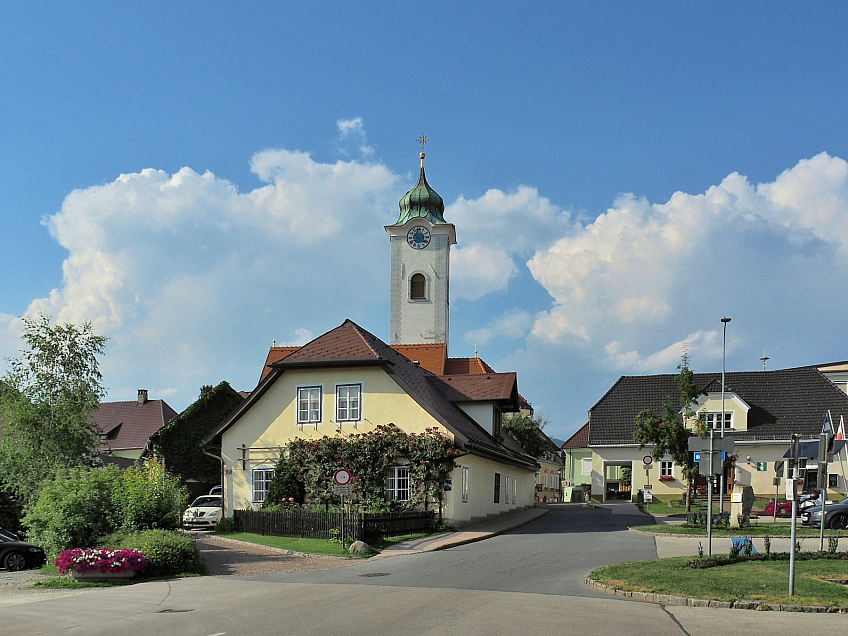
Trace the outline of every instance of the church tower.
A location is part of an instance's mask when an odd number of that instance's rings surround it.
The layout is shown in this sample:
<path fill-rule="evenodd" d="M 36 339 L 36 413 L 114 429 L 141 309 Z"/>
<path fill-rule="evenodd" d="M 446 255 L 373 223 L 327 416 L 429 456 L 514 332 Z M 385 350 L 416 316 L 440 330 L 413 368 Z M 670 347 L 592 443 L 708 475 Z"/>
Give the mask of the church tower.
<path fill-rule="evenodd" d="M 420 152 L 421 165 L 418 183 L 399 201 L 400 213 L 397 223 L 384 227 L 390 237 L 391 250 L 390 329 L 390 344 L 423 344 L 444 343 L 447 348 L 449 328 L 449 258 L 450 246 L 456 243 L 454 224 L 444 221 L 444 201 L 427 182 L 424 169 L 425 152 Z M 422 136 L 422 148 L 426 138 Z"/>

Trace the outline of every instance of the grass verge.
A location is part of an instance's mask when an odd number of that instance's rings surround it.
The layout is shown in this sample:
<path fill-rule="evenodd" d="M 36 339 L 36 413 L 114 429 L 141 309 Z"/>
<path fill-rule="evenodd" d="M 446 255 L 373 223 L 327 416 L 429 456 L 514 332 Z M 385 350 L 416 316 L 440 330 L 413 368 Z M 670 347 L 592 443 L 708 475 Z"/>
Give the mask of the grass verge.
<path fill-rule="evenodd" d="M 788 593 L 789 561 L 770 561 L 742 562 L 705 569 L 690 568 L 686 566 L 691 557 L 675 557 L 665 559 L 625 563 L 601 567 L 591 572 L 590 577 L 606 584 L 630 591 L 650 592 L 722 601 L 752 600 L 770 604 L 784 604 L 835 607 L 848 607 L 848 586 L 822 580 L 828 578 L 845 578 L 845 561 L 813 560 L 796 562 L 795 595 L 790 597 Z"/>
<path fill-rule="evenodd" d="M 276 548 L 311 554 L 342 557 L 350 557 L 349 553 L 338 540 L 316 539 L 293 537 L 281 537 L 240 532 L 232 532 L 228 533 L 214 533 L 218 536 Z M 417 533 L 387 539 L 370 545 L 371 551 L 356 557 L 363 558 L 370 557 L 389 546 L 401 542 L 431 536 L 426 533 Z"/>
<path fill-rule="evenodd" d="M 726 537 L 761 537 L 767 535 L 771 537 L 791 537 L 791 526 L 787 524 L 777 524 L 767 524 L 738 528 L 713 528 L 713 536 Z M 658 535 L 668 534 L 672 535 L 707 536 L 706 528 L 697 528 L 674 525 L 641 525 L 632 527 L 642 532 Z M 798 527 L 796 531 L 797 537 L 820 537 L 819 529 Z M 848 533 L 843 530 L 825 530 L 824 537 L 847 537 Z"/>

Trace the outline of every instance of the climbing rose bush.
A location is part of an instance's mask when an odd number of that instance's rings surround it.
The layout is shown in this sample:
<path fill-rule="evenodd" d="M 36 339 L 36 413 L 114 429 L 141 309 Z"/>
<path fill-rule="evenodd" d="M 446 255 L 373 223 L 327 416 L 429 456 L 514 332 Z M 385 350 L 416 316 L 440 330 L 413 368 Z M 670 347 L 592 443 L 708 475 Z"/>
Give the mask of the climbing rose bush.
<path fill-rule="evenodd" d="M 124 549 L 118 550 L 105 548 L 99 549 L 84 549 L 76 548 L 71 550 L 65 550 L 55 559 L 55 564 L 63 575 L 70 570 L 78 572 L 122 573 L 130 571 L 141 571 L 147 567 L 145 556 L 141 551 L 133 549 Z"/>

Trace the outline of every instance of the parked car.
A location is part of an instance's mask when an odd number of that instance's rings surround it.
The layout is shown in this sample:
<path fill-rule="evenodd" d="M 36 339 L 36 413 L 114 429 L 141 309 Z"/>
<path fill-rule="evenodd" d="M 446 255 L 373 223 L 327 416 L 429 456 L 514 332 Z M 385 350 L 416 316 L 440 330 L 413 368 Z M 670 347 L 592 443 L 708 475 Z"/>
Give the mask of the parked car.
<path fill-rule="evenodd" d="M 208 494 L 211 495 L 222 495 L 222 486 L 220 485 L 216 485 L 211 488 Z"/>
<path fill-rule="evenodd" d="M 223 503 L 221 495 L 202 495 L 195 500 L 183 514 L 183 526 L 190 528 L 213 528 L 222 517 L 223 512 L 222 505 Z"/>
<path fill-rule="evenodd" d="M 839 502 L 827 503 L 826 508 L 824 524 L 824 528 L 835 529 L 848 529 L 848 498 Z M 822 509 L 820 504 L 802 511 L 801 516 L 801 521 L 804 526 L 819 527 L 822 521 Z"/>
<path fill-rule="evenodd" d="M 17 571 L 32 568 L 39 567 L 45 563 L 46 557 L 43 549 L 35 545 L 21 540 L 12 533 L 0 528 L 0 565 L 8 571 Z"/>

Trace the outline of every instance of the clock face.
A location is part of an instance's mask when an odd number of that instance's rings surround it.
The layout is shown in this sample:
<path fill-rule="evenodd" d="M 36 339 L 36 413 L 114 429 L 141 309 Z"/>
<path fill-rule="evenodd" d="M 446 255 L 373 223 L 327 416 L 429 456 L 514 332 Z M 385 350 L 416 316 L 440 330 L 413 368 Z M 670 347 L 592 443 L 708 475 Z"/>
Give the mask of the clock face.
<path fill-rule="evenodd" d="M 414 249 L 423 249 L 429 244 L 431 237 L 430 232 L 426 227 L 420 226 L 412 227 L 407 234 L 407 243 Z"/>

